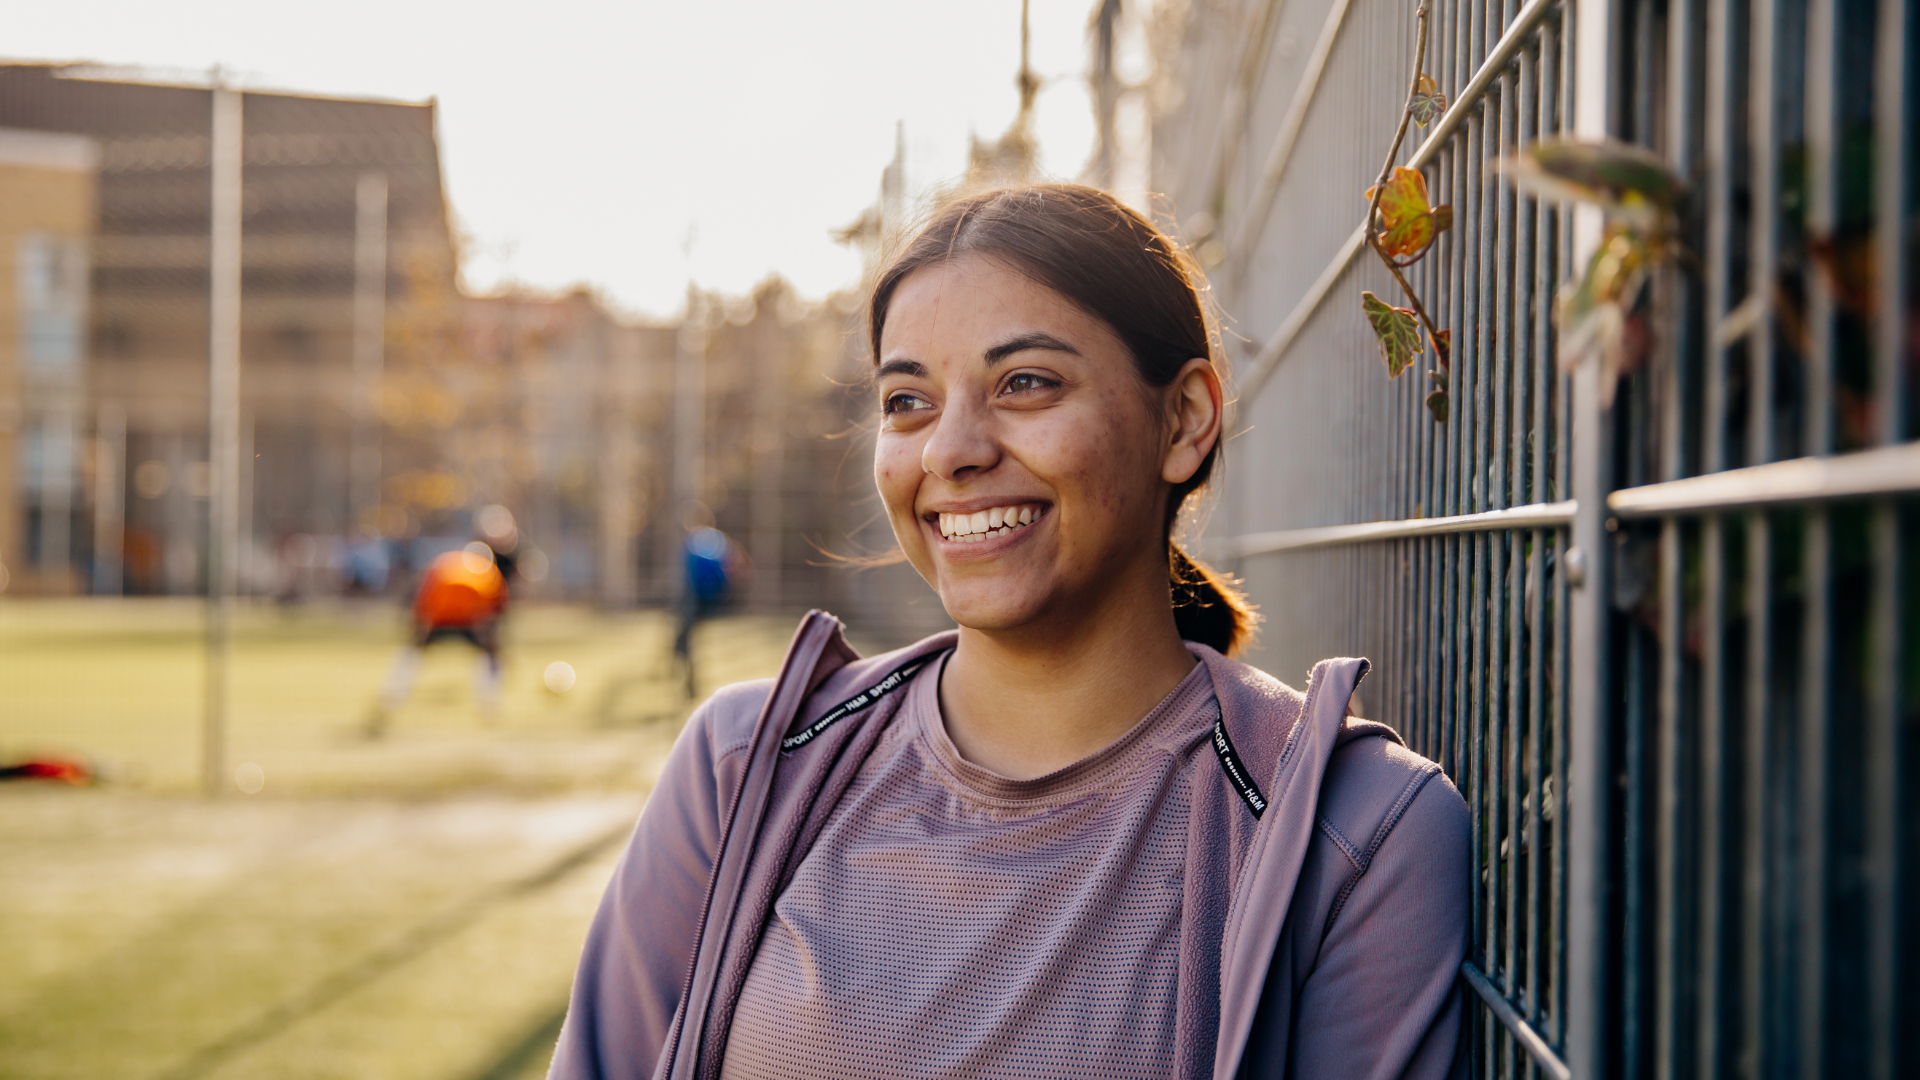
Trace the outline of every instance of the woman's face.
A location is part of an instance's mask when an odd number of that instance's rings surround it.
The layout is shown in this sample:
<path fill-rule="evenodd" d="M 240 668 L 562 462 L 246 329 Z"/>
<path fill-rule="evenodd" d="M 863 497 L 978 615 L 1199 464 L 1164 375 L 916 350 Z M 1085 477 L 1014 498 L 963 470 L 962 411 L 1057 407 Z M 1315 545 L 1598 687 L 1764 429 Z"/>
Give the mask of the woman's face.
<path fill-rule="evenodd" d="M 1191 396 L 1193 379 L 1183 378 L 1165 390 L 1150 389 L 1137 375 L 1129 352 L 1108 326 L 1035 281 L 986 258 L 968 256 L 916 270 L 899 284 L 884 320 L 877 383 L 883 418 L 876 450 L 876 478 L 896 536 L 912 565 L 936 588 L 949 615 L 963 627 L 999 631 L 1100 610 L 1107 593 L 1127 587 L 1166 590 L 1164 508 L 1171 484 L 1191 477 L 1217 435 L 1217 421 L 1202 431 L 1204 448 L 1184 436 L 1183 391 Z M 1218 413 L 1218 384 L 1209 368 L 1203 378 L 1212 416 Z"/>

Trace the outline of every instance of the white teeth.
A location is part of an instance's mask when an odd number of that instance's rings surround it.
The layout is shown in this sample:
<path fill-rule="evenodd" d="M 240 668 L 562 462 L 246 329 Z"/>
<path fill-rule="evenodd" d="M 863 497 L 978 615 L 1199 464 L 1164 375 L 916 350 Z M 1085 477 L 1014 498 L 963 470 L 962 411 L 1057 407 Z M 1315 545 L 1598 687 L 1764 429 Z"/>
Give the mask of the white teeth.
<path fill-rule="evenodd" d="M 938 524 L 942 535 L 948 539 L 963 542 L 977 542 L 992 536 L 1001 536 L 1039 519 L 1045 512 L 1029 505 L 1016 507 L 996 507 L 970 514 L 938 513 Z"/>

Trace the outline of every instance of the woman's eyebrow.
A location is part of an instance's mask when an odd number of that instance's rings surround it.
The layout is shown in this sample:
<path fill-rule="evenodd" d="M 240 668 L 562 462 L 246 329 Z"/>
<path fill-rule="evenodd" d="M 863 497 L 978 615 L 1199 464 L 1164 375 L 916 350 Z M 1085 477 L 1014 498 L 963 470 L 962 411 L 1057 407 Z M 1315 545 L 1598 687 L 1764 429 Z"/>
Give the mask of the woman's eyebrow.
<path fill-rule="evenodd" d="M 923 378 L 928 377 L 928 370 L 922 363 L 908 359 L 893 359 L 881 364 L 875 374 L 877 378 L 892 375 L 903 375 L 908 377 Z"/>
<path fill-rule="evenodd" d="M 1043 332 L 1031 332 L 1017 336 L 986 350 L 983 355 L 987 365 L 991 367 L 1007 357 L 1023 351 L 1036 349 L 1062 352 L 1074 355 L 1080 355 L 1079 351 L 1070 344 Z"/>

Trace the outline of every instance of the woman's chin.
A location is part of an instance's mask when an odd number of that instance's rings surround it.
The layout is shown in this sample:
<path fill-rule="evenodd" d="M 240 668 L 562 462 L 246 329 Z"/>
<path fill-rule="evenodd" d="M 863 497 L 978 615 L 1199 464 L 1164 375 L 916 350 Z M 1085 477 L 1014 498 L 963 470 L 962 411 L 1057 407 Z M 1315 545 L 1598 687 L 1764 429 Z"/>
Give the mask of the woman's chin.
<path fill-rule="evenodd" d="M 1044 596 L 1010 595 L 1003 591 L 997 591 L 990 595 L 982 595 L 981 590 L 963 588 L 941 590 L 942 603 L 949 617 L 958 625 L 966 629 L 990 633 L 1016 630 L 1037 621 L 1046 607 Z"/>

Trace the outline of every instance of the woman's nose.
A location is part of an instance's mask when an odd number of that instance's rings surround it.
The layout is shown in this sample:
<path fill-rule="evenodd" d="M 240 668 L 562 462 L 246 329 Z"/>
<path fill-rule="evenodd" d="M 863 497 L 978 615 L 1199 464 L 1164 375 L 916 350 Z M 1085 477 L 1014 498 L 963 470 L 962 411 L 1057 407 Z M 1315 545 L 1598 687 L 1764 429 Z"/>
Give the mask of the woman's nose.
<path fill-rule="evenodd" d="M 997 462 L 1000 455 L 991 412 L 982 404 L 955 398 L 946 404 L 923 448 L 923 470 L 946 480 L 958 480 L 990 470 Z"/>

